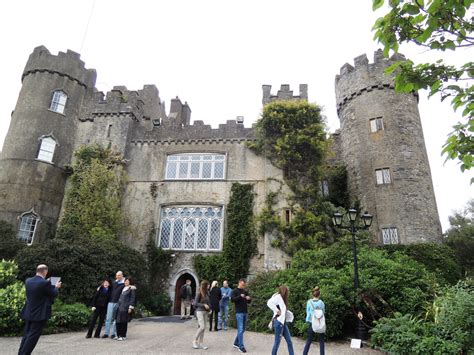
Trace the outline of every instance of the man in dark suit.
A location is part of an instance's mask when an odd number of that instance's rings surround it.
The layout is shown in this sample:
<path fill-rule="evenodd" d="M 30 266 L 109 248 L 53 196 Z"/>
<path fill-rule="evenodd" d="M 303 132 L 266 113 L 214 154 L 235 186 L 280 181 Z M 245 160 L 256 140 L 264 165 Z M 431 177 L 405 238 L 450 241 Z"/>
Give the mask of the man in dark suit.
<path fill-rule="evenodd" d="M 26 303 L 22 311 L 21 315 L 25 322 L 24 332 L 18 354 L 21 355 L 27 355 L 31 354 L 37 343 L 47 320 L 51 318 L 51 306 L 55 298 L 58 294 L 58 289 L 62 286 L 59 280 L 55 286 L 51 285 L 50 281 L 45 279 L 48 272 L 48 267 L 43 264 L 37 266 L 35 276 L 26 280 L 25 284 L 26 292 Z"/>

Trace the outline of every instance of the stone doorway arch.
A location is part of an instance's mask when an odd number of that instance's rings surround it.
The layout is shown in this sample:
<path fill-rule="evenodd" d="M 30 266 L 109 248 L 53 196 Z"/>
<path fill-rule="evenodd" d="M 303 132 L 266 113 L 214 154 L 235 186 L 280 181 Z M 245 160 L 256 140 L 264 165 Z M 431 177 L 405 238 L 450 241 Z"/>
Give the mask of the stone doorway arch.
<path fill-rule="evenodd" d="M 181 286 L 185 283 L 187 279 L 191 279 L 191 286 L 193 293 L 193 297 L 194 297 L 196 290 L 197 285 L 199 285 L 199 281 L 195 273 L 190 269 L 182 269 L 173 276 L 170 283 L 169 289 L 169 293 L 170 297 L 173 302 L 172 314 L 176 315 L 180 315 L 181 307 L 181 303 L 180 292 Z"/>

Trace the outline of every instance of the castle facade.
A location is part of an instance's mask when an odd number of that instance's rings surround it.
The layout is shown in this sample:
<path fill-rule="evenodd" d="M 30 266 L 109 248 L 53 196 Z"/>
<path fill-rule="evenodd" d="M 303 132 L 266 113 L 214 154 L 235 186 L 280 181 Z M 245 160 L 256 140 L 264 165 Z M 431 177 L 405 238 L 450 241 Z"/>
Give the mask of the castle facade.
<path fill-rule="evenodd" d="M 215 129 L 198 120 L 191 123 L 191 108 L 178 98 L 172 99 L 168 114 L 155 85 L 145 85 L 142 90 L 133 91 L 118 85 L 105 95 L 95 88 L 96 72 L 92 69 L 86 69 L 78 54 L 70 51 L 53 55 L 41 45 L 30 55 L 22 76 L 22 86 L 0 157 L 0 218 L 15 224 L 19 238 L 28 244 L 38 243 L 54 232 L 62 209 L 67 178 L 65 167 L 71 163 L 74 150 L 85 144 L 99 143 L 121 153 L 128 162 L 126 169 L 129 176 L 123 206 L 133 227 L 133 234 L 121 237 L 132 247 L 142 250 L 151 230 L 156 229 L 156 244 L 176 252 L 169 282 L 169 294 L 173 300 L 185 278 L 198 279 L 193 268 L 192 258 L 197 253 L 208 255 L 222 251 L 226 211 L 232 182 L 252 183 L 256 194 L 254 212 L 258 214 L 263 209 L 267 193 L 276 189 L 275 180 L 283 180 L 283 172 L 247 147 L 247 142 L 254 140 L 254 129 L 245 127 L 240 118 L 221 124 Z M 365 55 L 355 58 L 354 65 L 344 64 L 335 82 L 337 109 L 341 124 L 340 130 L 333 134 L 335 160 L 347 167 L 350 195 L 375 217 L 371 229 L 376 241 L 381 244 L 426 242 L 441 240 L 441 229 L 418 109 L 417 93 L 401 94 L 395 92 L 392 78 L 383 74 L 384 69 L 401 55 L 396 55 L 387 61 L 378 50 L 371 64 Z M 290 262 L 290 258 L 278 248 L 271 247 L 272 234 L 258 240 L 258 253 L 251 262 L 251 272 L 283 268 Z M 307 85 L 300 85 L 299 95 L 295 95 L 286 84 L 274 96 L 269 85 L 263 85 L 263 105 L 275 100 L 307 99 Z M 289 207 L 281 199 L 275 207 L 285 219 Z"/>

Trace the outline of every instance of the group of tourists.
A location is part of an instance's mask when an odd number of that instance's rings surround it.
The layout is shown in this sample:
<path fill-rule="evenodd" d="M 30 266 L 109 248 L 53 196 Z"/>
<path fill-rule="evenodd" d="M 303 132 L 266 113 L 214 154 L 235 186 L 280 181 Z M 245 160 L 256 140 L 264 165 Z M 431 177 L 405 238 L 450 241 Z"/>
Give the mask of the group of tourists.
<path fill-rule="evenodd" d="M 247 319 L 248 305 L 252 300 L 246 288 L 246 279 L 240 279 L 236 288 L 232 290 L 225 280 L 221 288 L 216 280 L 210 285 L 206 279 L 202 281 L 194 298 L 191 286 L 191 281 L 187 280 L 181 289 L 181 319 L 191 318 L 191 308 L 193 306 L 198 323 L 198 328 L 192 342 L 193 349 L 209 349 L 203 342 L 208 321 L 210 331 L 228 330 L 229 301 L 234 303 L 237 331 L 233 346 L 243 353 L 247 352 L 244 343 L 244 335 Z M 102 338 L 110 338 L 120 341 L 126 340 L 128 323 L 131 318 L 136 302 L 136 288 L 132 279 L 124 277 L 123 271 L 117 271 L 114 282 L 104 279 L 96 290 L 92 299 L 92 314 L 86 338 L 91 338 L 96 324 L 98 322 L 94 337 L 99 339 L 102 327 L 105 321 L 105 330 Z M 25 322 L 25 327 L 18 355 L 31 354 L 38 341 L 43 329 L 51 315 L 51 306 L 61 287 L 61 281 L 52 282 L 46 279 L 48 267 L 42 264 L 37 266 L 35 276 L 26 280 L 25 284 L 26 292 L 26 302 L 21 314 Z M 275 337 L 271 355 L 277 355 L 282 336 L 287 344 L 289 354 L 293 355 L 294 351 L 290 332 L 287 324 L 293 321 L 294 315 L 288 308 L 289 288 L 282 284 L 276 293 L 266 302 L 273 314 L 269 327 L 274 330 Z M 325 350 L 324 339 L 326 326 L 325 321 L 325 304 L 320 298 L 320 287 L 315 287 L 312 291 L 312 298 L 307 301 L 306 308 L 306 321 L 308 325 L 308 333 L 303 355 L 307 355 L 313 339 L 317 333 L 320 346 L 320 354 L 324 354 Z"/>
<path fill-rule="evenodd" d="M 207 280 L 202 281 L 194 299 L 189 298 L 187 292 L 191 292 L 191 281 L 187 280 L 182 292 L 183 304 L 185 300 L 189 306 L 184 306 L 184 314 L 182 309 L 182 319 L 190 318 L 190 308 L 193 304 L 198 322 L 198 329 L 191 344 L 194 349 L 209 349 L 203 342 L 208 317 L 209 319 L 209 328 L 211 332 L 214 318 L 214 330 L 227 329 L 228 313 L 228 303 L 230 299 L 234 303 L 237 328 L 237 334 L 234 341 L 233 346 L 243 353 L 247 352 L 244 343 L 244 334 L 247 320 L 248 308 L 251 298 L 246 288 L 246 279 L 240 279 L 237 287 L 233 290 L 228 287 L 228 282 L 224 281 L 222 289 L 215 280 L 210 286 Z M 282 336 L 287 344 L 289 355 L 294 355 L 294 351 L 288 324 L 294 321 L 294 315 L 288 308 L 289 288 L 283 284 L 273 296 L 267 301 L 267 305 L 273 312 L 273 316 L 269 324 L 275 335 L 272 351 L 272 355 L 277 355 Z M 303 355 L 307 355 L 314 337 L 317 333 L 320 346 L 320 354 L 324 355 L 325 351 L 324 337 L 325 333 L 325 304 L 320 298 L 320 289 L 316 286 L 312 290 L 312 298 L 307 301 L 306 308 L 306 321 L 308 325 L 308 332 Z M 186 316 L 186 310 L 188 310 L 188 316 Z"/>
<path fill-rule="evenodd" d="M 205 330 L 207 326 L 207 318 L 209 318 L 209 329 L 211 332 L 214 319 L 214 330 L 217 331 L 223 329 L 228 330 L 228 320 L 229 300 L 234 303 L 237 326 L 237 334 L 233 344 L 234 347 L 245 353 L 247 352 L 244 343 L 244 334 L 248 311 L 247 306 L 251 301 L 248 291 L 245 289 L 246 283 L 246 279 L 240 279 L 236 289 L 230 289 L 227 281 L 223 281 L 223 287 L 219 288 L 218 281 L 213 281 L 211 286 L 207 280 L 202 281 L 194 299 L 194 307 L 198 323 L 198 329 L 193 339 L 192 346 L 195 349 L 209 349 L 203 343 Z"/>
<path fill-rule="evenodd" d="M 122 341 L 126 340 L 127 335 L 128 323 L 131 319 L 136 301 L 136 287 L 132 278 L 124 276 L 122 271 L 117 271 L 114 282 L 110 283 L 106 278 L 97 289 L 92 299 L 92 308 L 93 314 L 89 326 L 86 338 L 91 338 L 97 319 L 99 319 L 97 327 L 94 334 L 94 338 L 100 338 L 100 333 L 105 320 L 105 328 L 103 338 L 111 338 L 115 340 Z"/>

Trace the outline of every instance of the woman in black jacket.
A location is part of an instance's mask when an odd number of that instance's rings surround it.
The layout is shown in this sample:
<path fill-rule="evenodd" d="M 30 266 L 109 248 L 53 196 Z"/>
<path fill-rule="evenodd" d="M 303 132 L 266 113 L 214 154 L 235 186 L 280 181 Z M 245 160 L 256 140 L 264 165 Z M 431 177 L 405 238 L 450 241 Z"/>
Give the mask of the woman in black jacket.
<path fill-rule="evenodd" d="M 130 322 L 132 312 L 134 308 L 136 301 L 136 288 L 131 278 L 126 278 L 124 282 L 124 287 L 121 294 L 117 304 L 116 317 L 117 336 L 113 339 L 121 341 L 126 340 L 128 324 L 129 320 Z"/>
<path fill-rule="evenodd" d="M 97 289 L 93 297 L 92 302 L 92 309 L 93 313 L 90 322 L 89 328 L 87 333 L 86 338 L 92 338 L 93 329 L 98 318 L 99 318 L 99 322 L 94 335 L 95 338 L 99 338 L 102 326 L 103 326 L 106 315 L 107 310 L 107 306 L 111 295 L 111 289 L 110 284 L 108 280 L 104 280 L 101 284 Z"/>
<path fill-rule="evenodd" d="M 210 295 L 210 307 L 211 311 L 209 315 L 209 322 L 210 326 L 209 331 L 212 331 L 212 320 L 214 317 L 214 331 L 218 331 L 218 320 L 219 304 L 222 297 L 222 294 L 217 281 L 213 281 L 211 286 Z"/>

